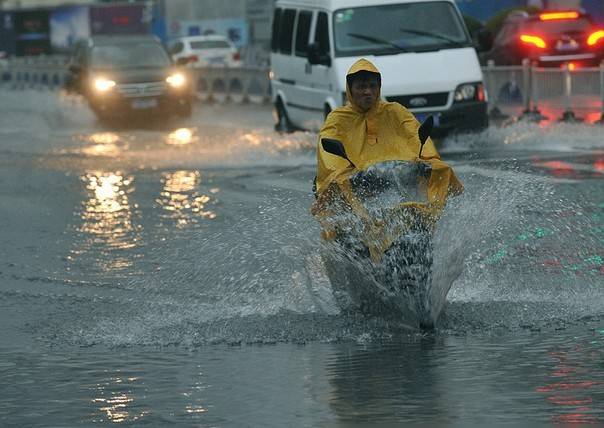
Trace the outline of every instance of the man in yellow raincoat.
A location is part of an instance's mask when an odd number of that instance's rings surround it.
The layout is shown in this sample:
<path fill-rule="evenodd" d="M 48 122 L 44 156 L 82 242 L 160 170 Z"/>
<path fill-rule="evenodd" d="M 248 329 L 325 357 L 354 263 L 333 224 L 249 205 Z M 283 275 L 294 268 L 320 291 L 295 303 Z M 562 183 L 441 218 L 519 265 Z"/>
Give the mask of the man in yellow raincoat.
<path fill-rule="evenodd" d="M 398 103 L 380 100 L 381 76 L 377 68 L 366 59 L 360 59 L 352 65 L 346 76 L 348 104 L 332 111 L 328 116 L 320 132 L 317 152 L 318 162 L 316 183 L 317 199 L 311 211 L 324 226 L 323 238 L 329 239 L 334 237 L 334 231 L 327 230 L 326 223 L 321 220 L 330 215 L 328 201 L 332 192 L 327 191 L 336 184 L 341 192 L 348 178 L 357 171 L 379 162 L 393 160 L 419 161 L 420 148 L 418 130 L 420 125 L 412 113 Z M 422 151 L 421 161 L 430 163 L 433 171 L 428 187 L 429 210 L 434 213 L 440 213 L 444 206 L 449 195 L 462 193 L 463 187 L 449 166 L 441 161 L 432 141 L 428 139 Z M 345 159 L 325 151 L 320 143 L 323 138 L 337 139 L 343 143 L 347 156 L 356 168 Z"/>

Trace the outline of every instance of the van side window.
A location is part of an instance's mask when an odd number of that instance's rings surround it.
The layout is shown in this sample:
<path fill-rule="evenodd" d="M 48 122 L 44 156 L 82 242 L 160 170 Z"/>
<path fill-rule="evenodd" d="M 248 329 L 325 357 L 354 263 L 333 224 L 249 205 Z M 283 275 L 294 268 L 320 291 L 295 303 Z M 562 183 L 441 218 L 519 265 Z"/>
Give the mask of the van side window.
<path fill-rule="evenodd" d="M 312 18 L 312 12 L 308 11 L 300 11 L 298 15 L 298 19 L 296 35 L 295 46 L 295 55 L 301 57 L 306 57 L 308 47 L 310 30 Z"/>
<path fill-rule="evenodd" d="M 314 41 L 318 44 L 321 53 L 330 53 L 329 37 L 328 22 L 328 15 L 324 12 L 319 12 L 318 17 L 315 35 Z"/>
<path fill-rule="evenodd" d="M 296 11 L 293 9 L 285 9 L 282 14 L 280 25 L 279 38 L 279 52 L 285 54 L 291 54 L 292 50 L 293 30 Z"/>
<path fill-rule="evenodd" d="M 282 9 L 278 8 L 274 11 L 272 26 L 271 50 L 273 52 L 277 52 L 278 50 L 279 43 L 280 21 L 282 13 Z"/>

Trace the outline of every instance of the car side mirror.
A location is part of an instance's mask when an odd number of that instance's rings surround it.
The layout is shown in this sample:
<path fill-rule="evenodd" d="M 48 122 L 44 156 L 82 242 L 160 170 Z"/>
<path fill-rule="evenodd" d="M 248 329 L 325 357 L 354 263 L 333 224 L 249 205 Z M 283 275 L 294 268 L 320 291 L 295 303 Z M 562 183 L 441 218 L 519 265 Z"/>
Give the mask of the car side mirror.
<path fill-rule="evenodd" d="M 308 62 L 312 65 L 324 65 L 330 68 L 332 61 L 331 63 L 331 58 L 327 52 L 321 52 L 320 47 L 318 43 L 311 43 L 307 49 L 307 54 Z"/>
<path fill-rule="evenodd" d="M 418 134 L 420 141 L 420 142 L 423 146 L 431 134 L 434 124 L 434 120 L 433 116 L 429 115 L 420 126 L 418 130 Z"/>
<path fill-rule="evenodd" d="M 429 137 L 433 129 L 434 124 L 434 120 L 433 116 L 428 116 L 420 126 L 418 130 L 418 135 L 420 140 L 420 144 L 421 144 L 419 153 L 418 157 L 421 158 L 421 155 L 424 145 Z"/>
<path fill-rule="evenodd" d="M 485 29 L 481 29 L 477 34 L 477 38 L 478 44 L 477 50 L 484 52 L 491 50 L 493 45 L 493 35 L 489 30 Z"/>
<path fill-rule="evenodd" d="M 347 156 L 343 143 L 339 140 L 327 138 L 321 138 L 321 144 L 323 148 L 326 152 L 343 158 L 347 160 L 352 166 L 356 168 L 354 164 Z"/>
<path fill-rule="evenodd" d="M 181 57 L 176 60 L 176 65 L 179 66 L 186 66 L 190 61 L 188 57 Z"/>

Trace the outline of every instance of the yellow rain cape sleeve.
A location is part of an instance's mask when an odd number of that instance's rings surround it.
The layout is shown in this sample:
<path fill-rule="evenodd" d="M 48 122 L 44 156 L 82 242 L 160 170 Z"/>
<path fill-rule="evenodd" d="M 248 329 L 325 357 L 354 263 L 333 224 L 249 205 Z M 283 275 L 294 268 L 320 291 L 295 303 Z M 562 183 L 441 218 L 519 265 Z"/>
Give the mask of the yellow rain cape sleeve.
<path fill-rule="evenodd" d="M 325 220 L 332 216 L 329 208 L 334 197 L 343 197 L 357 214 L 363 217 L 362 206 L 351 191 L 348 179 L 353 174 L 375 163 L 392 160 L 418 161 L 420 146 L 418 131 L 420 124 L 408 110 L 399 104 L 380 100 L 368 111 L 364 113 L 352 103 L 351 90 L 347 87 L 348 104 L 336 109 L 329 114 L 319 135 L 317 153 L 317 186 L 318 198 L 310 211 L 323 225 L 323 238 L 328 239 L 335 237 L 335 230 Z M 422 151 L 422 161 L 432 164 L 432 172 L 427 189 L 428 203 L 417 207 L 436 217 L 442 210 L 449 195 L 462 193 L 463 187 L 450 167 L 442 161 L 431 139 L 428 139 Z M 320 143 L 322 138 L 330 138 L 342 141 L 348 157 L 358 169 L 356 169 L 346 160 L 338 156 L 325 152 Z M 364 58 L 354 64 L 349 71 L 348 75 L 363 71 L 380 74 L 376 67 Z"/>

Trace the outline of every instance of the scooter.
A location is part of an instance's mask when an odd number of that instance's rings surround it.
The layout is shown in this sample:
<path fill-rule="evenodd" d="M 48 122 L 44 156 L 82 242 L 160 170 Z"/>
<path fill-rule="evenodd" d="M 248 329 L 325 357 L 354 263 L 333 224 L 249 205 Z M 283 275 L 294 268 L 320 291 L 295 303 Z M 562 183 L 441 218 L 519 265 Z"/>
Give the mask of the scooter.
<path fill-rule="evenodd" d="M 336 299 L 342 308 L 385 317 L 393 317 L 411 328 L 432 329 L 438 317 L 440 309 L 431 304 L 433 252 L 432 245 L 436 224 L 445 204 L 443 197 L 435 198 L 433 177 L 436 169 L 439 182 L 443 171 L 451 168 L 442 161 L 422 160 L 421 153 L 433 127 L 432 117 L 428 117 L 419 129 L 420 151 L 417 159 L 409 161 L 395 160 L 376 163 L 363 170 L 356 171 L 337 184 L 336 191 L 332 192 L 323 213 L 329 212 L 318 217 L 324 231 L 324 237 L 328 235 L 322 256 Z M 340 141 L 324 138 L 320 141 L 325 151 L 348 160 L 356 170 Z M 446 190 L 444 200 L 449 195 Z"/>

